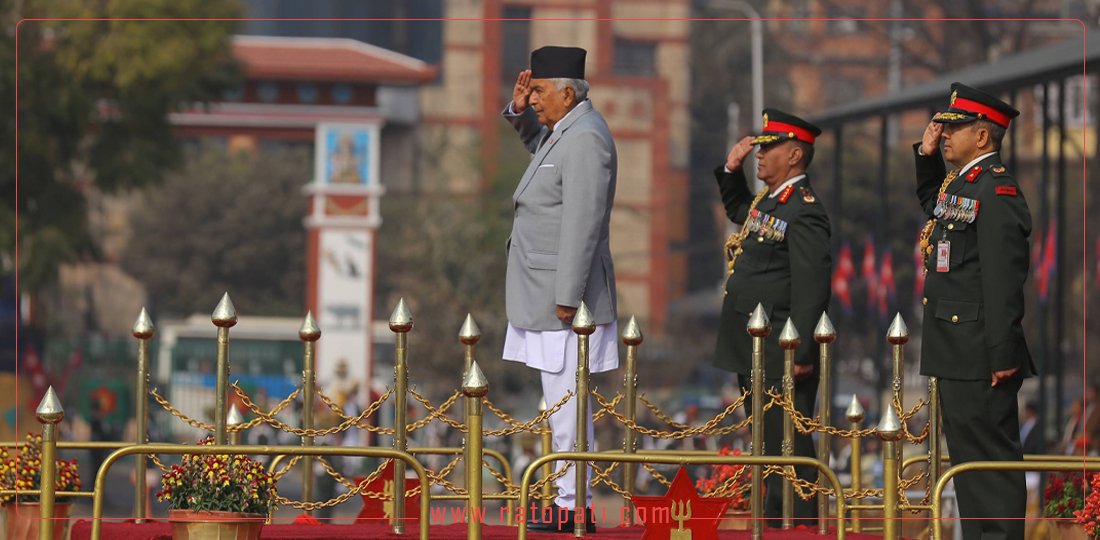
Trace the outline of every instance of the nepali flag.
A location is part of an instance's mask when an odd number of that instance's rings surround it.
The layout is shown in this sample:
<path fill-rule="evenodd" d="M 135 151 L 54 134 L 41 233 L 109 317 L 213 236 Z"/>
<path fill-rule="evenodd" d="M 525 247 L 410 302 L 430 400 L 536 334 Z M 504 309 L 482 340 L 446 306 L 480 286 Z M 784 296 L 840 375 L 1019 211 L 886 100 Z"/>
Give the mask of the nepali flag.
<path fill-rule="evenodd" d="M 1057 265 L 1056 240 L 1055 234 L 1056 228 L 1052 218 L 1048 225 L 1046 233 L 1046 238 L 1042 248 L 1041 259 L 1038 270 L 1037 282 L 1039 301 L 1042 303 L 1046 303 L 1048 299 L 1051 281 Z"/>
<path fill-rule="evenodd" d="M 879 294 L 878 273 L 876 269 L 876 256 L 873 238 L 868 238 L 864 245 L 864 253 L 862 263 L 862 276 L 867 286 L 867 291 L 868 311 L 871 312 L 875 310 Z"/>
<path fill-rule="evenodd" d="M 834 270 L 832 278 L 832 292 L 834 296 L 840 303 L 845 312 L 850 314 L 852 307 L 850 285 L 850 281 L 854 274 L 854 268 L 850 246 L 846 241 L 840 248 L 838 256 L 838 262 Z"/>
<path fill-rule="evenodd" d="M 878 313 L 880 318 L 885 319 L 889 311 L 888 306 L 896 301 L 896 287 L 893 270 L 892 252 L 888 249 L 884 254 L 882 258 L 880 273 L 878 281 Z"/>

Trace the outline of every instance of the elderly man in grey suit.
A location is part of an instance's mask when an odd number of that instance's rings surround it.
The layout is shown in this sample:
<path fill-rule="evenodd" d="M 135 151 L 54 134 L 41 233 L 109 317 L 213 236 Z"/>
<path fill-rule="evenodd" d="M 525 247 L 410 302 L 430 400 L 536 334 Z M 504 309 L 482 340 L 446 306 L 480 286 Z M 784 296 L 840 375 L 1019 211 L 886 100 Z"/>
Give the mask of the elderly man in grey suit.
<path fill-rule="evenodd" d="M 553 406 L 574 388 L 577 365 L 577 339 L 570 326 L 582 299 L 589 308 L 598 327 L 590 339 L 590 369 L 594 374 L 618 367 L 615 278 L 609 246 L 609 223 L 616 182 L 616 149 L 606 122 L 587 99 L 588 85 L 584 78 L 585 50 L 577 48 L 545 46 L 531 53 L 531 68 L 518 74 L 512 101 L 503 113 L 533 157 L 514 193 L 514 222 L 508 245 L 506 296 L 508 326 L 503 355 L 506 360 L 523 362 L 540 371 L 545 402 Z M 558 494 L 551 520 L 532 520 L 531 528 L 572 532 L 576 515 L 574 509 L 591 501 L 575 501 L 575 476 L 567 473 L 557 481 Z M 575 397 L 550 418 L 554 451 L 573 451 L 577 433 Z M 586 512 L 586 528 L 595 531 L 591 515 Z M 593 441 L 591 416 L 586 427 Z"/>

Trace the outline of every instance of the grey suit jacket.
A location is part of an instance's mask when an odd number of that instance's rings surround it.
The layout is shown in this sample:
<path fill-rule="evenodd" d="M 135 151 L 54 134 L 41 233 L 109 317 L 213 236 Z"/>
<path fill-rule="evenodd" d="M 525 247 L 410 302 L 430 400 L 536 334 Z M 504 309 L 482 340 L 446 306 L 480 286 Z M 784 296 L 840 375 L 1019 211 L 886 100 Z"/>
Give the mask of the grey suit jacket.
<path fill-rule="evenodd" d="M 575 107 L 553 132 L 540 124 L 530 106 L 520 115 L 510 114 L 511 104 L 503 113 L 534 157 L 514 192 L 514 223 L 507 246 L 506 305 L 508 320 L 513 326 L 529 330 L 548 331 L 570 328 L 555 317 L 556 305 L 576 307 L 582 298 L 598 324 L 607 324 L 616 319 L 616 294 L 613 264 L 609 247 L 609 224 L 616 184 L 617 159 L 615 146 L 605 120 L 587 100 Z"/>

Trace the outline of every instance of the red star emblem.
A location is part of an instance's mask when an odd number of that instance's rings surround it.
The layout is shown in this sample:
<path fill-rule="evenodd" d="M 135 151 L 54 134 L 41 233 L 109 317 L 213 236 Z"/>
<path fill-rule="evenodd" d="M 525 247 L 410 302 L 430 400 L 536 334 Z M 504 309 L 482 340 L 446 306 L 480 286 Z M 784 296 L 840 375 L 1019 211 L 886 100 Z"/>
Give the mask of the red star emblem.
<path fill-rule="evenodd" d="M 667 540 L 671 538 L 689 538 L 693 540 L 718 540 L 717 528 L 722 516 L 729 504 L 729 499 L 713 497 L 700 497 L 695 490 L 686 469 L 681 466 L 665 496 L 634 496 L 632 500 L 636 510 L 635 515 L 646 524 L 642 540 Z"/>
<path fill-rule="evenodd" d="M 379 522 L 390 519 L 393 513 L 394 503 L 392 499 L 394 483 L 393 461 L 391 460 L 385 466 L 381 474 L 365 486 L 361 493 L 364 503 L 362 508 L 356 518 L 355 523 L 367 521 Z M 409 495 L 410 491 L 419 486 L 418 480 L 414 478 L 405 478 L 405 490 L 406 502 L 404 515 L 408 523 L 418 523 L 420 495 Z M 392 498 L 385 500 L 370 497 L 366 492 L 383 492 Z M 366 478 L 357 477 L 353 479 L 358 484 Z"/>

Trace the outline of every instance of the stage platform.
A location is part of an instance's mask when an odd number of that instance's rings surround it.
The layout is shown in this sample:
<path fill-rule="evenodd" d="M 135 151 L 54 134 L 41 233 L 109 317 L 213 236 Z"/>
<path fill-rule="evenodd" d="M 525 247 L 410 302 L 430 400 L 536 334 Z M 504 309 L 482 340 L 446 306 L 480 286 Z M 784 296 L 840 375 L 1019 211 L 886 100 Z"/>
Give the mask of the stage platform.
<path fill-rule="evenodd" d="M 274 524 L 263 527 L 262 536 L 263 540 L 338 539 L 366 540 L 387 539 L 418 539 L 418 530 L 414 529 L 403 535 L 395 535 L 388 526 L 379 524 L 351 525 L 333 525 Z M 102 540 L 171 540 L 171 526 L 165 521 L 154 521 L 141 524 L 112 522 L 104 523 L 102 531 Z M 836 538 L 834 534 L 824 536 L 816 534 L 816 529 L 800 529 L 785 531 L 766 528 L 764 538 L 776 540 L 817 540 L 825 538 Z M 586 536 L 598 540 L 639 540 L 643 535 L 644 528 L 640 527 L 609 528 L 599 528 L 597 533 Z M 467 536 L 465 524 L 433 525 L 430 530 L 430 539 L 435 540 L 465 540 Z M 518 528 L 503 526 L 484 526 L 482 537 L 486 540 L 511 540 L 518 537 Z M 81 519 L 73 523 L 70 540 L 88 540 L 91 536 L 91 520 Z M 528 538 L 532 540 L 546 540 L 572 538 L 570 534 L 528 532 Z M 751 531 L 719 531 L 719 538 L 723 540 L 746 539 L 751 537 Z M 881 534 L 862 534 L 848 533 L 845 538 L 853 540 L 881 540 Z"/>

